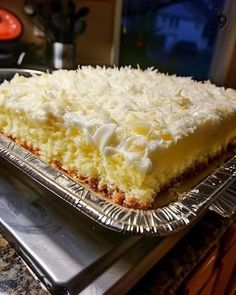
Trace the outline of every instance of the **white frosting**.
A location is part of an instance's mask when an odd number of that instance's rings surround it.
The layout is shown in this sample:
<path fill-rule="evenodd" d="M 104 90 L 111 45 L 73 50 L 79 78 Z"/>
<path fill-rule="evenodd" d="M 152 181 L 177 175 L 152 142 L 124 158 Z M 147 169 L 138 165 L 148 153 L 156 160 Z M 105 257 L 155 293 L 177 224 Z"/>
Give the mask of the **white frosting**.
<path fill-rule="evenodd" d="M 93 138 L 94 144 L 98 146 L 100 151 L 103 152 L 104 152 L 105 147 L 109 144 L 109 140 L 113 137 L 115 136 L 115 131 L 117 127 L 117 125 L 113 123 L 108 123 L 110 124 L 105 124 L 101 126 L 98 128 L 93 136 Z"/>
<path fill-rule="evenodd" d="M 16 75 L 10 83 L 6 82 L 0 85 L 0 107 L 22 112 L 33 120 L 44 121 L 50 119 L 55 120 L 67 128 L 75 127 L 84 133 L 89 143 L 96 146 L 105 159 L 115 154 L 123 155 L 126 165 L 135 169 L 146 175 L 151 173 L 153 168 L 152 154 L 158 149 L 166 147 L 193 132 L 203 123 L 207 121 L 218 121 L 225 116 L 236 110 L 236 94 L 235 90 L 216 87 L 208 81 L 204 83 L 195 82 L 191 79 L 165 75 L 151 69 L 144 71 L 127 67 L 121 69 L 94 67 L 81 67 L 76 71 L 68 71 L 62 70 L 36 77 L 26 78 Z"/>

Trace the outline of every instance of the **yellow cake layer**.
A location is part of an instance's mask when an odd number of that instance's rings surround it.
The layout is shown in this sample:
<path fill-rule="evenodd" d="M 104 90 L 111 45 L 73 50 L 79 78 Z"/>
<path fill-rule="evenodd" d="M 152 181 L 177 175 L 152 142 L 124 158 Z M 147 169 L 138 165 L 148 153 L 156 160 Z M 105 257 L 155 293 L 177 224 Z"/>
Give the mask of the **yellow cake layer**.
<path fill-rule="evenodd" d="M 141 207 L 146 207 L 151 205 L 157 193 L 165 186 L 191 168 L 200 163 L 204 163 L 225 149 L 236 137 L 236 94 L 235 90 L 216 87 L 208 82 L 202 83 L 196 82 L 190 79 L 164 75 L 151 70 L 144 71 L 137 69 L 124 68 L 119 70 L 115 68 L 110 69 L 83 67 L 77 71 L 56 71 L 52 74 L 44 74 L 39 77 L 26 78 L 17 76 L 9 83 L 5 82 L 0 87 L 0 129 L 3 134 L 14 137 L 17 141 L 40 151 L 40 157 L 47 162 L 58 162 L 66 171 L 74 171 L 78 175 L 91 179 L 96 179 L 108 187 L 124 194 L 124 204 L 130 206 L 136 202 Z"/>

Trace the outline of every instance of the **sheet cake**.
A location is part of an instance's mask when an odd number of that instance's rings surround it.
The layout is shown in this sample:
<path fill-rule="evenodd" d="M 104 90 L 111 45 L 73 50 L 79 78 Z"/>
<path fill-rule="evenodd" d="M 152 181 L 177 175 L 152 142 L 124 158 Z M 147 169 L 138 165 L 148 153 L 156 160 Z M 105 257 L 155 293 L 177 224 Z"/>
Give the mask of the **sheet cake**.
<path fill-rule="evenodd" d="M 17 75 L 9 82 L 5 81 L 0 87 L 0 132 L 37 154 L 41 158 L 63 170 L 73 178 L 88 185 L 91 189 L 121 205 L 143 209 L 150 208 L 159 191 L 187 172 L 194 169 L 199 165 L 206 164 L 209 160 L 225 150 L 236 139 L 236 91 L 215 86 L 209 82 L 196 82 L 190 78 L 165 75 L 153 69 L 141 70 L 128 67 L 120 68 L 107 68 L 86 66 L 74 71 L 60 70 L 28 78 Z"/>

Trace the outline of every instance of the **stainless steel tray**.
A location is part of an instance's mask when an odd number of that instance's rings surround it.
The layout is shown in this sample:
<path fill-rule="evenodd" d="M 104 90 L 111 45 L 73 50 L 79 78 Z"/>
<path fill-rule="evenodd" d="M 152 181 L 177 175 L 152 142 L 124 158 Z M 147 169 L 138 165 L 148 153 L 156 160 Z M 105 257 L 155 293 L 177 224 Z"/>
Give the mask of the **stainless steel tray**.
<path fill-rule="evenodd" d="M 11 243 L 39 280 L 43 282 L 53 294 L 70 295 L 81 294 L 85 295 L 92 294 L 100 295 L 105 294 L 111 294 L 115 295 L 126 294 L 131 287 L 167 253 L 176 243 L 182 239 L 191 227 L 187 227 L 182 231 L 163 237 L 153 237 L 125 235 L 110 230 L 98 224 L 62 200 L 2 158 L 0 158 L 0 229 Z M 209 212 L 208 216 L 216 217 L 214 213 Z"/>
<path fill-rule="evenodd" d="M 216 201 L 210 208 L 226 216 L 232 214 L 236 211 L 236 197 L 234 193 L 234 186 L 229 187 L 236 179 L 236 156 L 232 156 L 227 162 L 213 172 L 204 180 L 187 192 L 180 194 L 182 198 L 160 208 L 144 211 L 125 208 L 116 204 L 97 195 L 73 180 L 68 176 L 50 165 L 44 162 L 30 152 L 4 136 L 0 134 L 0 155 L 29 176 L 77 209 L 99 223 L 110 229 L 125 233 L 155 235 L 166 235 L 181 230 L 201 216 L 212 203 Z M 223 199 L 218 199 L 224 190 Z"/>

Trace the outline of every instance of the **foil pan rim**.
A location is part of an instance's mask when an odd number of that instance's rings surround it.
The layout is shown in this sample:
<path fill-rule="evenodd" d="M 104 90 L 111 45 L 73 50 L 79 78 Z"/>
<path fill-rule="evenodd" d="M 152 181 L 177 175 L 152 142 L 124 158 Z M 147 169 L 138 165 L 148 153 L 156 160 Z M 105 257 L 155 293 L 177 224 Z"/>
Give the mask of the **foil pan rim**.
<path fill-rule="evenodd" d="M 223 165 L 217 169 L 198 185 L 188 192 L 184 198 L 178 201 L 172 202 L 168 205 L 157 209 L 143 210 L 137 210 L 123 207 L 97 195 L 72 179 L 67 175 L 53 167 L 49 164 L 44 162 L 36 156 L 10 139 L 0 134 L 0 155 L 23 172 L 48 189 L 81 212 L 100 224 L 108 228 L 119 232 L 155 236 L 160 236 L 167 235 L 180 230 L 184 228 L 201 216 L 209 206 L 216 211 L 223 208 L 212 203 L 216 200 L 223 188 L 227 187 L 236 180 L 236 156 L 234 156 Z M 235 211 L 234 207 L 231 211 Z"/>

